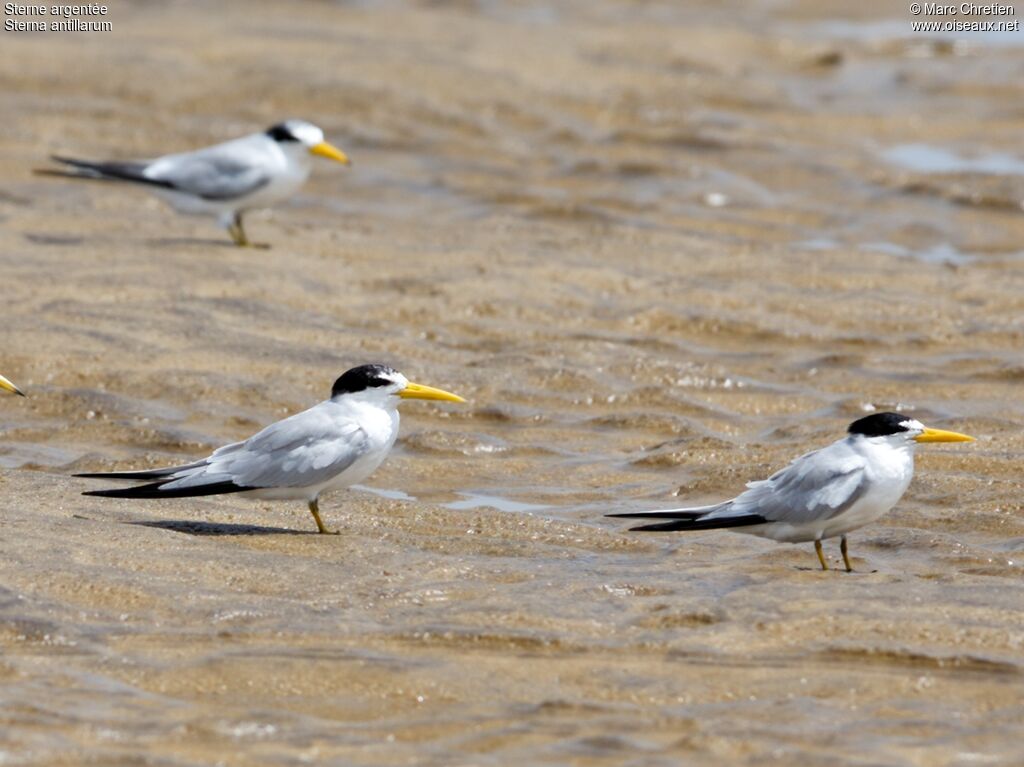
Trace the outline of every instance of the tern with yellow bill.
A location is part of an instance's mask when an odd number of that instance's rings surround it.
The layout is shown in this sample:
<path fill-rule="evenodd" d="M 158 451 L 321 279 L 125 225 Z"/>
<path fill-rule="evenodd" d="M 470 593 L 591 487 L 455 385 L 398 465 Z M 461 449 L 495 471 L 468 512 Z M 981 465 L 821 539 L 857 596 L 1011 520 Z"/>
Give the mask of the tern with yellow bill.
<path fill-rule="evenodd" d="M 54 155 L 52 159 L 67 166 L 73 170 L 39 170 L 43 175 L 128 182 L 145 187 L 165 200 L 177 211 L 185 214 L 214 215 L 239 247 L 249 245 L 243 226 L 243 214 L 249 210 L 269 207 L 293 195 L 306 182 L 311 170 L 311 156 L 318 155 L 347 165 L 350 161 L 344 153 L 324 140 L 324 132 L 313 124 L 299 120 L 287 120 L 264 131 L 195 151 L 166 155 L 150 161 L 117 161 L 95 162 Z"/>
<path fill-rule="evenodd" d="M 350 369 L 335 381 L 330 398 L 302 412 L 268 426 L 248 440 L 221 447 L 206 458 L 189 464 L 153 470 L 75 475 L 81 477 L 149 481 L 141 486 L 88 492 L 84 495 L 139 499 L 172 498 L 225 494 L 236 494 L 261 499 L 306 500 L 320 533 L 330 533 L 320 518 L 318 500 L 322 493 L 346 487 L 364 480 L 382 463 L 395 442 L 399 427 L 398 405 L 402 398 L 462 402 L 463 398 L 442 390 L 410 382 L 400 373 L 385 365 L 369 364 Z"/>
<path fill-rule="evenodd" d="M 841 536 L 840 549 L 847 572 L 852 571 L 846 534 L 877 519 L 892 509 L 904 494 L 913 476 L 915 447 L 918 443 L 974 441 L 972 437 L 954 432 L 928 428 L 914 418 L 899 413 L 885 412 L 863 417 L 849 425 L 847 436 L 822 449 L 801 456 L 766 480 L 750 482 L 745 492 L 731 500 L 708 506 L 646 512 L 611 514 L 607 516 L 634 518 L 662 518 L 670 521 L 634 527 L 630 530 L 651 532 L 701 530 L 723 528 L 786 542 L 813 542 L 823 571 L 829 569 L 820 544 L 823 539 Z"/>
<path fill-rule="evenodd" d="M 22 396 L 26 396 L 22 391 L 9 380 L 0 374 L 0 389 Z"/>

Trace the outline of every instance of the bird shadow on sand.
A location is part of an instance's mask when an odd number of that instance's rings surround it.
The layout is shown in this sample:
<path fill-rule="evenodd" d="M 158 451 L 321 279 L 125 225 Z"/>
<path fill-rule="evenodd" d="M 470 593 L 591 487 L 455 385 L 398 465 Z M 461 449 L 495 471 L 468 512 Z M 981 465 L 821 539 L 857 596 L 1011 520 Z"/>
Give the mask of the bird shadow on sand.
<path fill-rule="evenodd" d="M 146 240 L 148 245 L 156 247 L 164 247 L 190 245 L 200 245 L 206 247 L 221 247 L 235 249 L 239 247 L 229 240 L 223 239 L 178 237 L 176 238 L 159 238 Z M 270 250 L 272 246 L 268 243 L 251 243 L 241 248 L 242 249 Z"/>
<path fill-rule="evenodd" d="M 254 525 L 223 523 L 214 523 L 184 520 L 159 520 L 155 521 L 134 521 L 125 523 L 132 525 L 162 529 L 185 534 L 201 536 L 231 536 L 254 535 L 313 535 L 317 533 L 309 531 Z"/>
<path fill-rule="evenodd" d="M 41 233 L 35 233 L 29 232 L 24 235 L 26 240 L 36 244 L 69 246 L 82 244 L 85 240 L 83 237 L 70 235 L 69 236 Z"/>
<path fill-rule="evenodd" d="M 855 568 L 851 571 L 847 571 L 842 567 L 830 567 L 828 571 L 823 571 L 820 567 L 810 566 L 794 566 L 794 569 L 801 572 L 815 572 L 829 574 L 837 573 L 843 575 L 848 575 L 852 576 L 857 575 L 873 574 L 879 572 L 877 569 L 863 569 Z"/>
<path fill-rule="evenodd" d="M 233 248 L 238 247 L 229 240 L 217 238 L 183 237 L 166 237 L 162 238 L 147 239 L 145 244 L 155 247 L 164 247 L 180 245 L 199 245 L 209 247 L 216 247 Z"/>

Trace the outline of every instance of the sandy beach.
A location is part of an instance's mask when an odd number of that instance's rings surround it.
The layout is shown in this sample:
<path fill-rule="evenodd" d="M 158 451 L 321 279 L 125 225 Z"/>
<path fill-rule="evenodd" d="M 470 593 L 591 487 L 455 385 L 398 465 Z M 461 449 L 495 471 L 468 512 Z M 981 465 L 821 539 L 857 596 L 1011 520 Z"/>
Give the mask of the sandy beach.
<path fill-rule="evenodd" d="M 48 765 L 573 765 L 689 765 L 963 767 L 1023 764 L 1024 621 L 1023 399 L 1024 191 L 1024 34 L 967 40 L 911 34 L 905 7 L 800 2 L 752 7 L 660 2 L 256 2 L 111 2 L 108 33 L 0 33 L 0 298 L 0 370 L 30 395 L 0 399 L 0 765 Z M 187 462 L 325 398 L 345 368 L 378 361 L 467 398 L 468 404 L 404 402 L 398 446 L 366 486 L 325 497 L 320 510 L 341 536 L 318 536 L 304 504 L 222 497 L 146 502 L 81 497 L 102 485 L 70 474 Z M 784 545 L 722 531 L 641 537 L 604 513 L 717 501 L 843 434 L 847 423 L 872 410 L 904 410 L 932 426 L 974 434 L 974 445 L 921 446 L 911 490 L 885 519 L 850 535 L 855 573 L 820 572 L 812 545 Z M 184 217 L 131 188 L 34 176 L 51 154 L 124 159 L 195 148 L 264 128 L 289 116 L 312 120 L 354 160 L 350 169 L 322 161 L 294 201 L 246 220 L 250 236 L 268 249 L 238 249 L 209 219 Z"/>

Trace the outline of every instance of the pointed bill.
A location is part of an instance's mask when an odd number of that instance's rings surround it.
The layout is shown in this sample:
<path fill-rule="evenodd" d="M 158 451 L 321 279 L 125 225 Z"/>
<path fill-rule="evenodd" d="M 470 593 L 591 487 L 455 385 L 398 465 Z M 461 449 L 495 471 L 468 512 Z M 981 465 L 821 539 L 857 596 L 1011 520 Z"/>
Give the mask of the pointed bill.
<path fill-rule="evenodd" d="M 0 389 L 22 396 L 26 396 L 22 391 L 4 376 L 0 375 Z"/>
<path fill-rule="evenodd" d="M 462 403 L 466 402 L 462 397 L 440 389 L 411 382 L 405 388 L 399 392 L 399 396 L 404 399 L 417 399 L 447 401 Z"/>
<path fill-rule="evenodd" d="M 925 428 L 924 432 L 913 439 L 918 442 L 924 443 L 931 442 L 971 442 L 976 440 L 968 435 L 955 432 L 929 428 Z"/>
<path fill-rule="evenodd" d="M 324 141 L 309 148 L 309 153 L 330 159 L 345 165 L 350 165 L 351 161 L 346 154 L 326 141 Z"/>

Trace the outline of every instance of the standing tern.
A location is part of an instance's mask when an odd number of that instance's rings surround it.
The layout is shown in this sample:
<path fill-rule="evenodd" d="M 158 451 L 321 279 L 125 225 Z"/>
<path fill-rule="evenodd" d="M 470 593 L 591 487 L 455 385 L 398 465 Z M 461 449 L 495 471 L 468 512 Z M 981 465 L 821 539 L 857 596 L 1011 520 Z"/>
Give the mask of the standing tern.
<path fill-rule="evenodd" d="M 446 391 L 413 383 L 400 373 L 385 365 L 369 364 L 349 369 L 334 382 L 330 398 L 304 411 L 270 425 L 247 440 L 218 448 L 208 457 L 189 464 L 153 470 L 76 474 L 80 477 L 153 481 L 136 487 L 88 492 L 84 495 L 137 499 L 170 498 L 236 493 L 255 498 L 282 500 L 306 500 L 320 533 L 333 533 L 324 526 L 319 513 L 318 499 L 322 493 L 356 484 L 366 478 L 382 463 L 396 441 L 399 425 L 398 404 L 402 398 L 464 402 L 462 398 Z"/>
<path fill-rule="evenodd" d="M 324 140 L 323 131 L 313 124 L 299 120 L 287 120 L 262 132 L 194 151 L 167 155 L 148 161 L 117 161 L 95 162 L 54 155 L 52 159 L 74 170 L 40 170 L 44 175 L 129 182 L 145 186 L 183 214 L 215 215 L 238 247 L 249 245 L 243 226 L 243 214 L 251 209 L 268 207 L 294 194 L 306 182 L 311 170 L 311 155 L 319 155 L 347 165 L 351 162 L 344 153 Z"/>
<path fill-rule="evenodd" d="M 884 412 L 864 417 L 850 424 L 847 436 L 822 449 L 801 456 L 766 480 L 748 483 L 746 491 L 731 500 L 708 506 L 646 512 L 610 514 L 611 517 L 665 518 L 673 521 L 644 525 L 630 529 L 638 531 L 680 531 L 724 528 L 784 542 L 813 542 L 823 571 L 829 569 L 820 545 L 823 539 L 841 535 L 841 551 L 847 572 L 853 571 L 848 554 L 846 534 L 877 519 L 894 507 L 906 490 L 913 476 L 916 443 L 974 441 L 972 437 L 959 433 L 928 428 L 915 419 L 898 413 Z"/>
<path fill-rule="evenodd" d="M 22 396 L 26 396 L 22 391 L 9 380 L 0 374 L 0 389 Z"/>

